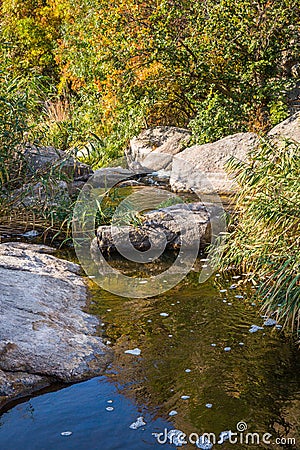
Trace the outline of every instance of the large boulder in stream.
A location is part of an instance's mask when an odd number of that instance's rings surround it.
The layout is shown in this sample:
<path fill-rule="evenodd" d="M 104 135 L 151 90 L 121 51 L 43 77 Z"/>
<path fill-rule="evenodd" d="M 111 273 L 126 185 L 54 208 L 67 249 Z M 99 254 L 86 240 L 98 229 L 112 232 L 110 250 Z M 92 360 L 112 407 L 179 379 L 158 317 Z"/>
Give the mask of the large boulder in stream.
<path fill-rule="evenodd" d="M 166 170 L 170 170 L 172 164 L 173 156 L 180 152 L 185 148 L 186 148 L 191 138 L 191 132 L 183 128 L 163 126 L 158 126 L 147 129 L 141 132 L 138 136 L 133 138 L 130 142 L 130 146 L 126 153 L 127 162 L 130 169 L 141 169 L 153 171 Z"/>
<path fill-rule="evenodd" d="M 93 253 L 96 246 L 104 253 L 112 253 L 117 251 L 117 246 L 129 255 L 132 247 L 140 252 L 144 252 L 148 250 L 152 247 L 174 250 L 179 249 L 183 246 L 187 250 L 198 246 L 202 248 L 211 242 L 211 224 L 215 224 L 214 233 L 222 225 L 224 218 L 224 211 L 221 205 L 215 204 L 205 204 L 197 202 L 195 203 L 182 203 L 159 209 L 146 212 L 139 217 L 140 225 L 134 225 L 129 224 L 124 226 L 104 225 L 97 228 L 97 236 L 93 245 Z"/>
<path fill-rule="evenodd" d="M 10 399 L 27 394 L 56 382 L 69 382 L 78 381 L 102 373 L 106 367 L 109 360 L 109 352 L 95 332 L 99 324 L 97 318 L 86 313 L 81 309 L 86 305 L 87 291 L 84 281 L 78 274 L 80 269 L 77 264 L 61 260 L 50 254 L 54 250 L 45 246 L 16 243 L 0 244 L 0 313 L 1 317 L 0 338 L 0 407 Z"/>

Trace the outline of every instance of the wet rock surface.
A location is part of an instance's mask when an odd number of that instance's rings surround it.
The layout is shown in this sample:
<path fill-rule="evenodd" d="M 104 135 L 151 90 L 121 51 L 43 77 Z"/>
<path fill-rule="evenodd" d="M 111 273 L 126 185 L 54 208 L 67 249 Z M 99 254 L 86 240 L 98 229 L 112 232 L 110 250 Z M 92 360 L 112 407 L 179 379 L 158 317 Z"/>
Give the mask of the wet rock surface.
<path fill-rule="evenodd" d="M 87 292 L 83 279 L 78 275 L 79 265 L 61 260 L 48 253 L 54 250 L 45 246 L 16 243 L 0 244 L 0 315 L 1 319 L 0 338 L 0 406 L 13 398 L 27 394 L 56 382 L 69 382 L 78 381 L 103 372 L 110 358 L 109 354 L 100 337 L 94 336 L 98 324 L 98 319 L 82 311 L 87 299 Z"/>

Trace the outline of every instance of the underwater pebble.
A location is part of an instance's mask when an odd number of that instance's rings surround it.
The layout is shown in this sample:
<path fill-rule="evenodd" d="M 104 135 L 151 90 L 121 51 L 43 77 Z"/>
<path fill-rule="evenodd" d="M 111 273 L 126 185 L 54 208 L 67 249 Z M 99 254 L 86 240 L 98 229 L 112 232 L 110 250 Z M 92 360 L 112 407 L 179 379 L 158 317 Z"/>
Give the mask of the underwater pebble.
<path fill-rule="evenodd" d="M 273 319 L 270 318 L 266 320 L 263 325 L 266 326 L 273 326 L 277 325 L 277 321 Z"/>
<path fill-rule="evenodd" d="M 106 406 L 106 410 L 110 412 L 114 410 L 114 407 L 112 407 L 108 406 L 107 408 Z"/>
<path fill-rule="evenodd" d="M 231 351 L 231 347 L 226 347 L 225 346 L 224 351 L 227 352 Z"/>
<path fill-rule="evenodd" d="M 136 348 L 132 350 L 127 350 L 123 353 L 132 355 L 136 356 L 139 356 L 141 354 L 141 350 L 137 348 Z"/>
<path fill-rule="evenodd" d="M 178 414 L 177 411 L 173 410 L 169 412 L 169 416 L 174 416 Z"/>
<path fill-rule="evenodd" d="M 164 317 L 168 317 L 170 315 L 167 313 L 160 313 L 160 316 Z"/>
<path fill-rule="evenodd" d="M 263 330 L 263 327 L 258 326 L 256 325 L 252 325 L 250 329 L 249 330 L 250 333 L 254 333 L 258 331 L 259 330 Z"/>
<path fill-rule="evenodd" d="M 71 431 L 65 431 L 60 433 L 62 437 L 63 436 L 69 436 L 73 434 L 73 432 Z"/>
<path fill-rule="evenodd" d="M 196 443 L 196 447 L 203 450 L 211 450 L 213 447 L 213 443 L 212 445 L 207 437 L 208 436 L 202 435 L 204 436 L 200 436 Z"/>
<path fill-rule="evenodd" d="M 209 403 L 208 402 L 205 406 L 207 407 L 205 408 L 211 409 L 213 405 Z"/>
<path fill-rule="evenodd" d="M 182 394 L 181 399 L 186 400 L 190 398 L 191 397 L 187 395 L 183 395 Z"/>
<path fill-rule="evenodd" d="M 134 422 L 128 427 L 135 430 L 147 424 L 145 423 L 147 422 L 145 422 L 143 417 L 138 417 L 135 422 Z"/>

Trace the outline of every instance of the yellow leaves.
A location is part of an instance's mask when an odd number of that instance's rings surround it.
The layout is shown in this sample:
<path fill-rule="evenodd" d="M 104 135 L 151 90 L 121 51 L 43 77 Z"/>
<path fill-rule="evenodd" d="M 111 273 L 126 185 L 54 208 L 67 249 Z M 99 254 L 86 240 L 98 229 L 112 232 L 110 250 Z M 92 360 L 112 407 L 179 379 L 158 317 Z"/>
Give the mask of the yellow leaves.
<path fill-rule="evenodd" d="M 152 80 L 156 79 L 163 70 L 163 66 L 161 63 L 157 62 L 153 62 L 152 64 L 139 67 L 135 72 L 137 81 L 136 84 L 140 83 L 144 83 L 146 81 L 150 79 Z"/>

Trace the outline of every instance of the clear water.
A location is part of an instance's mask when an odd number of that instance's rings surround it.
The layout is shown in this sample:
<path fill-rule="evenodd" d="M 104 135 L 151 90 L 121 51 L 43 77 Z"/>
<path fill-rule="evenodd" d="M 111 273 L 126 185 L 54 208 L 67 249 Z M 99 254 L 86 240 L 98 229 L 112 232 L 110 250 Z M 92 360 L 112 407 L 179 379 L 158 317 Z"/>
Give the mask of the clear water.
<path fill-rule="evenodd" d="M 253 334 L 248 332 L 252 324 L 262 325 L 264 321 L 259 310 L 259 301 L 255 297 L 255 290 L 243 282 L 245 277 L 233 281 L 232 275 L 212 278 L 205 284 L 198 284 L 197 268 L 180 285 L 163 295 L 149 299 L 128 299 L 115 296 L 91 284 L 91 298 L 88 311 L 100 315 L 102 322 L 99 332 L 115 351 L 115 358 L 105 376 L 36 397 L 13 407 L 0 417 L 0 450 L 31 449 L 139 450 L 159 448 L 177 448 L 168 444 L 158 445 L 152 433 L 178 427 L 187 434 L 209 432 L 236 431 L 237 422 L 244 421 L 251 432 L 272 434 L 272 443 L 277 438 L 296 438 L 296 445 L 234 445 L 227 443 L 213 448 L 231 449 L 266 448 L 300 448 L 299 420 L 300 416 L 300 354 L 292 340 L 277 329 L 267 327 Z M 142 415 L 147 421 L 146 427 L 132 431 L 128 426 Z M 140 356 L 127 355 L 124 351 L 138 347 L 142 351 Z M 72 436 L 60 436 L 61 431 L 73 431 Z M 170 410 L 177 410 L 177 416 L 169 417 Z M 107 411 L 106 406 L 114 406 L 114 411 Z M 237 289 L 228 288 L 234 283 L 238 284 Z M 114 261 L 115 265 L 123 267 L 122 262 Z M 183 448 L 191 449 L 196 446 L 189 444 Z M 169 313 L 166 318 L 160 313 Z M 221 294 L 220 289 L 228 289 Z M 107 403 L 112 398 L 113 404 Z"/>

